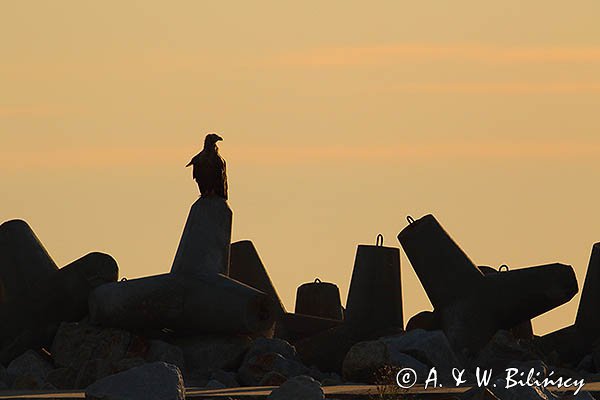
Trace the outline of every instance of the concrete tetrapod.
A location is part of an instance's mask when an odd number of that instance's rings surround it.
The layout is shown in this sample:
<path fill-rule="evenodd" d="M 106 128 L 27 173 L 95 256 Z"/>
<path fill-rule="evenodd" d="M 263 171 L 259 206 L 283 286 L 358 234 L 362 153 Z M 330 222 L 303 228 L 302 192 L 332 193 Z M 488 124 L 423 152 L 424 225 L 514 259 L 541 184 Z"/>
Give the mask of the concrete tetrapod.
<path fill-rule="evenodd" d="M 358 245 L 348 296 L 345 315 L 345 322 L 355 330 L 359 332 L 370 333 L 383 330 L 403 327 L 403 314 L 400 269 L 400 254 L 398 248 L 388 247 L 383 246 L 383 236 L 379 235 L 376 245 Z"/>
<path fill-rule="evenodd" d="M 231 248 L 229 272 L 229 277 L 261 291 L 267 294 L 274 300 L 276 307 L 281 315 L 285 314 L 285 309 L 267 272 L 253 243 L 248 240 L 243 240 L 231 244 Z"/>
<path fill-rule="evenodd" d="M 26 295 L 10 300 L 0 306 L 0 319 L 3 323 L 3 328 L 0 332 L 0 340 L 2 344 L 2 351 L 0 355 L 0 361 L 5 363 L 29 348 L 44 345 L 52 338 L 54 328 L 62 321 L 78 321 L 86 315 L 88 310 L 87 306 L 89 293 L 95 288 L 105 283 L 117 281 L 118 275 L 118 268 L 116 262 L 111 256 L 101 253 L 90 253 L 85 256 L 52 273 L 43 281 L 37 280 Z"/>
<path fill-rule="evenodd" d="M 59 269 L 25 220 L 9 220 L 0 225 L 0 284 L 3 288 L 3 296 L 0 302 L 13 300 L 27 295 L 37 281 L 43 280 Z"/>
<path fill-rule="evenodd" d="M 200 197 L 191 207 L 171 270 L 172 273 L 192 276 L 221 273 L 228 276 L 232 221 L 232 211 L 229 207 L 226 200 L 218 196 Z"/>
<path fill-rule="evenodd" d="M 508 329 L 563 304 L 572 298 L 579 291 L 573 268 L 562 264 L 554 264 L 509 271 L 485 276 L 450 237 L 432 215 L 428 215 L 417 221 L 409 220 L 409 225 L 399 234 L 398 238 L 434 307 L 439 321 L 450 342 L 460 355 L 465 350 L 471 353 L 477 352 L 492 336 L 499 329 Z"/>
<path fill-rule="evenodd" d="M 301 314 L 324 318 L 339 320 L 343 320 L 344 316 L 340 298 L 339 288 L 335 284 L 327 282 L 323 282 L 317 277 L 314 282 L 306 283 L 298 287 L 296 297 L 295 314 Z"/>
<path fill-rule="evenodd" d="M 592 250 L 581 296 L 577 314 L 575 324 L 543 336 L 537 339 L 538 346 L 545 352 L 548 353 L 555 351 L 560 355 L 561 360 L 576 365 L 581 359 L 585 355 L 589 353 L 593 350 L 594 344 L 600 336 L 600 322 L 597 317 L 598 306 L 600 306 L 600 243 L 594 243 Z"/>
<path fill-rule="evenodd" d="M 256 333 L 263 332 L 271 328 L 276 312 L 273 300 L 264 293 L 220 274 L 201 277 L 180 276 L 176 274 L 164 274 L 102 285 L 91 293 L 89 300 L 91 322 L 104 326 L 135 330 L 168 328 L 179 333 L 189 332 L 198 333 Z"/>

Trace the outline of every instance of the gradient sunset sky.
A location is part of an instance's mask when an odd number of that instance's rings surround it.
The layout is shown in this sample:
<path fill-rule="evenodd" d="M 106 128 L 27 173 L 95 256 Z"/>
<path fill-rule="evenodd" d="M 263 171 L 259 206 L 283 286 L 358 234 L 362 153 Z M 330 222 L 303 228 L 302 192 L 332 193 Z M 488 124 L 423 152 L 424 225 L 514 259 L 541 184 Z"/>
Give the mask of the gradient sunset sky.
<path fill-rule="evenodd" d="M 110 253 L 119 263 L 122 276 L 131 278 L 169 271 L 190 205 L 198 195 L 186 162 L 200 150 L 205 133 L 215 131 L 224 137 L 220 152 L 228 161 L 234 240 L 253 240 L 288 310 L 293 310 L 296 287 L 317 277 L 338 284 L 345 302 L 357 243 L 374 244 L 377 233 L 383 233 L 386 245 L 399 247 L 396 236 L 406 224 L 405 217 L 433 213 L 477 264 L 517 268 L 554 262 L 574 265 L 581 289 L 592 244 L 600 239 L 600 23 L 600 1 L 385 1 L 381 2 L 181 1 L 1 1 L 0 5 L 0 220 L 27 219 L 59 266 L 94 250 Z M 431 307 L 404 254 L 402 266 L 405 321 L 417 312 Z M 572 323 L 579 298 L 533 321 L 538 335 Z"/>

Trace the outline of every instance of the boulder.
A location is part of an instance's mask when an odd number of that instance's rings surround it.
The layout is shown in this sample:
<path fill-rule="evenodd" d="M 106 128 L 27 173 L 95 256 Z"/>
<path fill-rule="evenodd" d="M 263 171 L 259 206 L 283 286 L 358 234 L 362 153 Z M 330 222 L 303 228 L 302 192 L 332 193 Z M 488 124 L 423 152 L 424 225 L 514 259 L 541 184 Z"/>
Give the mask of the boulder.
<path fill-rule="evenodd" d="M 496 395 L 487 388 L 474 387 L 461 395 L 460 399 L 463 400 L 500 400 Z"/>
<path fill-rule="evenodd" d="M 140 399 L 149 400 L 184 400 L 185 396 L 185 391 L 182 377 L 179 369 L 175 366 L 161 362 L 155 362 L 131 369 L 127 371 L 106 377 L 96 382 L 88 387 L 85 392 L 86 399 L 93 400 L 136 400 Z"/>
<path fill-rule="evenodd" d="M 110 362 L 115 362 L 125 357 L 132 339 L 132 335 L 128 332 L 117 329 L 102 329 L 83 323 L 62 323 L 55 337 L 51 347 L 51 355 L 56 365 L 60 367 L 69 367 L 79 370 L 88 360 L 100 359 Z"/>
<path fill-rule="evenodd" d="M 308 374 L 309 370 L 307 367 L 297 361 L 288 359 L 277 353 L 265 353 L 253 357 L 242 365 L 238 372 L 238 378 L 241 383 L 248 386 L 258 385 L 267 374 L 272 371 L 276 372 L 288 378 L 296 376 Z"/>
<path fill-rule="evenodd" d="M 502 378 L 503 379 L 497 379 L 492 386 L 491 390 L 500 400 L 555 400 L 559 398 L 546 389 L 539 387 L 520 386 L 518 385 L 510 388 L 506 388 L 507 384 L 506 380 Z"/>
<path fill-rule="evenodd" d="M 183 370 L 185 362 L 184 361 L 184 355 L 182 349 L 175 345 L 158 340 L 151 340 L 146 355 L 146 360 L 151 362 L 160 361 L 177 366 L 181 370 Z"/>
<path fill-rule="evenodd" d="M 343 366 L 344 379 L 355 382 L 376 383 L 379 371 L 385 367 L 393 367 L 399 370 L 403 368 L 411 368 L 416 371 L 418 377 L 423 378 L 427 376 L 429 369 L 425 364 L 406 354 L 395 351 L 395 349 L 388 347 L 389 341 L 375 340 L 377 341 L 370 341 L 360 342 L 353 346 L 346 356 Z"/>
<path fill-rule="evenodd" d="M 320 400 L 325 399 L 324 393 L 319 383 L 310 377 L 306 376 L 298 376 L 288 380 L 278 388 L 272 391 L 266 400 Z"/>
<path fill-rule="evenodd" d="M 525 347 L 521 345 L 521 342 L 515 339 L 510 331 L 500 330 L 495 334 L 487 345 L 479 352 L 475 358 L 474 365 L 479 366 L 486 369 L 490 368 L 498 371 L 503 370 L 512 362 L 535 361 L 540 357 Z"/>
<path fill-rule="evenodd" d="M 276 338 L 271 339 L 262 337 L 256 339 L 246 354 L 244 361 L 246 361 L 260 354 L 273 353 L 281 354 L 285 358 L 292 359 L 296 359 L 297 355 L 295 347 L 290 344 L 285 340 Z"/>
<path fill-rule="evenodd" d="M 51 364 L 36 352 L 32 350 L 29 350 L 15 359 L 8 365 L 6 371 L 11 380 L 13 380 L 13 387 L 15 380 L 26 381 L 32 383 L 25 385 L 21 384 L 19 388 L 37 389 L 42 388 L 46 381 L 46 377 L 53 368 Z"/>
<path fill-rule="evenodd" d="M 46 378 L 47 383 L 60 390 L 70 390 L 76 388 L 76 382 L 78 375 L 79 371 L 72 368 L 66 367 L 62 367 L 53 370 L 49 372 Z"/>
<path fill-rule="evenodd" d="M 441 330 L 431 331 L 427 331 L 420 329 L 416 329 L 400 335 L 390 336 L 379 339 L 385 344 L 388 351 L 392 354 L 402 353 L 410 356 L 428 366 L 446 369 L 459 368 L 461 364 L 452 349 L 445 335 Z"/>
<path fill-rule="evenodd" d="M 173 342 L 182 349 L 186 368 L 189 371 L 195 371 L 196 374 L 210 373 L 217 370 L 237 370 L 241 364 L 245 355 L 252 343 L 252 339 L 247 336 L 202 336 L 181 338 Z"/>
<path fill-rule="evenodd" d="M 215 380 L 220 382 L 229 388 L 234 387 L 238 387 L 240 386 L 237 381 L 235 372 L 229 372 L 221 370 L 215 370 L 210 376 L 209 380 Z"/>

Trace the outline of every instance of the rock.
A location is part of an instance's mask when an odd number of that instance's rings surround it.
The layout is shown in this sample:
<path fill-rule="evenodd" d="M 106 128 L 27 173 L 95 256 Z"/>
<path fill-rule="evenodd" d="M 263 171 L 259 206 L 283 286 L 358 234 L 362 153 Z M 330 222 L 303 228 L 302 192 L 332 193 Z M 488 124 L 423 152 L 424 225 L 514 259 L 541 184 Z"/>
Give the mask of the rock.
<path fill-rule="evenodd" d="M 160 361 L 177 366 L 182 371 L 184 367 L 184 355 L 182 350 L 180 347 L 158 340 L 152 340 L 149 344 L 149 348 L 146 355 L 146 359 L 151 362 Z"/>
<path fill-rule="evenodd" d="M 491 368 L 497 371 L 503 370 L 512 362 L 530 361 L 535 360 L 539 357 L 529 350 L 523 347 L 513 336 L 509 331 L 501 330 L 494 335 L 490 341 L 477 355 L 475 359 L 474 365 L 479 366 L 485 369 Z"/>
<path fill-rule="evenodd" d="M 284 358 L 293 359 L 297 359 L 296 348 L 284 340 L 276 338 L 271 339 L 262 337 L 256 339 L 244 357 L 244 362 L 260 354 L 273 353 L 281 354 Z"/>
<path fill-rule="evenodd" d="M 591 354 L 589 354 L 584 357 L 583 357 L 579 363 L 576 368 L 577 371 L 583 372 L 592 373 L 596 372 L 595 360 Z"/>
<path fill-rule="evenodd" d="M 94 359 L 86 361 L 79 369 L 75 383 L 75 388 L 80 389 L 84 389 L 93 383 L 112 374 L 113 373 L 111 365 L 109 361 L 102 359 Z"/>
<path fill-rule="evenodd" d="M 36 352 L 32 350 L 29 350 L 15 359 L 9 364 L 6 370 L 7 373 L 14 381 L 19 380 L 22 382 L 28 381 L 32 384 L 18 384 L 19 388 L 36 389 L 42 388 L 44 386 L 48 373 L 53 369 L 52 365 Z M 15 386 L 13 381 L 13 387 Z"/>
<path fill-rule="evenodd" d="M 500 400 L 552 400 L 559 399 L 546 389 L 539 387 L 519 386 L 519 385 L 508 388 L 506 388 L 508 382 L 504 379 L 497 379 L 492 386 L 491 390 Z"/>
<path fill-rule="evenodd" d="M 313 379 L 307 376 L 298 376 L 288 380 L 278 388 L 272 391 L 272 392 L 267 398 L 267 400 L 320 400 L 325 399 L 324 393 L 319 383 Z"/>
<path fill-rule="evenodd" d="M 96 382 L 87 388 L 85 393 L 86 399 L 93 400 L 135 400 L 139 399 L 150 400 L 185 400 L 184 389 L 182 376 L 178 368 L 163 362 L 155 362 L 131 369 L 127 371 L 106 377 Z"/>
<path fill-rule="evenodd" d="M 288 378 L 282 374 L 278 372 L 274 371 L 270 371 L 264 375 L 260 381 L 258 385 L 259 386 L 279 386 L 283 384 Z"/>
<path fill-rule="evenodd" d="M 582 391 L 575 395 L 572 393 L 567 393 L 560 397 L 560 400 L 595 400 L 595 398 L 588 392 L 584 392 Z"/>
<path fill-rule="evenodd" d="M 412 357 L 424 364 L 430 366 L 434 366 L 440 369 L 446 369 L 459 368 L 461 364 L 454 353 L 444 333 L 440 330 L 434 331 L 427 331 L 420 329 L 416 329 L 400 335 L 385 337 L 380 339 L 386 346 L 390 353 L 402 353 Z"/>
<path fill-rule="evenodd" d="M 417 373 L 417 376 L 423 378 L 427 376 L 429 369 L 425 364 L 406 354 L 395 351 L 387 346 L 390 341 L 387 342 L 380 340 L 370 341 L 360 342 L 353 346 L 346 356 L 343 366 L 343 374 L 345 379 L 356 382 L 375 383 L 379 371 L 386 366 L 397 367 L 400 369 L 406 367 L 414 369 Z"/>
<path fill-rule="evenodd" d="M 242 365 L 238 372 L 238 378 L 241 383 L 245 385 L 252 386 L 259 384 L 266 374 L 272 371 L 277 372 L 288 378 L 300 375 L 305 375 L 310 371 L 307 367 L 296 361 L 284 358 L 281 354 L 275 353 L 268 353 L 255 356 Z"/>
<path fill-rule="evenodd" d="M 9 380 L 9 376 L 7 372 L 5 367 L 1 364 L 0 365 L 0 383 L 5 383 L 7 384 Z"/>
<path fill-rule="evenodd" d="M 193 370 L 197 373 L 209 373 L 218 370 L 237 370 L 241 364 L 246 353 L 252 344 L 252 340 L 246 336 L 201 336 L 197 337 L 189 337 L 179 339 L 174 343 L 181 348 L 183 352 L 185 364 L 187 370 Z"/>
<path fill-rule="evenodd" d="M 205 389 L 211 389 L 215 390 L 222 389 L 226 388 L 226 385 L 217 380 L 212 379 L 208 381 L 205 387 Z"/>
<path fill-rule="evenodd" d="M 488 388 L 483 388 L 475 387 L 464 393 L 460 398 L 462 400 L 501 400 L 491 392 Z"/>
<path fill-rule="evenodd" d="M 547 365 L 543 361 L 539 360 L 533 360 L 531 361 L 514 361 L 508 364 L 508 368 L 515 368 L 519 370 L 519 372 L 523 372 L 526 377 L 529 373 L 529 372 L 533 370 L 533 377 L 538 380 L 544 380 L 548 375 L 549 370 Z"/>
<path fill-rule="evenodd" d="M 62 367 L 50 371 L 46 377 L 46 381 L 53 386 L 58 389 L 63 390 L 68 390 L 76 388 L 76 382 L 79 371 L 72 368 Z"/>
<path fill-rule="evenodd" d="M 141 366 L 147 363 L 143 358 L 125 358 L 112 363 L 112 367 L 113 373 L 123 372 L 127 370 Z"/>
<path fill-rule="evenodd" d="M 125 357 L 132 337 L 129 332 L 116 329 L 102 329 L 83 323 L 62 323 L 55 337 L 51 347 L 51 351 L 52 357 L 56 365 L 60 367 L 71 367 L 78 370 L 89 360 L 102 359 L 111 362 L 117 361 Z"/>
<path fill-rule="evenodd" d="M 213 372 L 210 376 L 210 380 L 216 380 L 222 383 L 229 388 L 234 387 L 238 387 L 240 386 L 236 379 L 236 372 L 229 372 L 221 370 L 218 370 Z"/>

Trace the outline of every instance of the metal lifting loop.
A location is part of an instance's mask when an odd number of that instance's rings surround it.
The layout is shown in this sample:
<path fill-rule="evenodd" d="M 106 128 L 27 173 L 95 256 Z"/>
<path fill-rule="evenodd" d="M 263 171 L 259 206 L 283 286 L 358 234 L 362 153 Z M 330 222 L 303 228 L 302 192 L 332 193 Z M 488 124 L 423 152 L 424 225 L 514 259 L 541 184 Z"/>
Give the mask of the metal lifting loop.
<path fill-rule="evenodd" d="M 321 283 L 321 280 L 317 277 L 314 281 L 314 283 Z"/>
<path fill-rule="evenodd" d="M 382 234 L 378 234 L 376 240 L 376 246 L 383 246 L 384 242 L 384 238 Z"/>
<path fill-rule="evenodd" d="M 121 280 L 121 282 L 126 282 L 128 279 L 125 277 L 124 276 Z"/>
<path fill-rule="evenodd" d="M 411 216 L 407 216 L 407 218 L 406 218 L 409 224 L 411 224 L 415 222 L 414 218 Z"/>
<path fill-rule="evenodd" d="M 508 272 L 510 270 L 508 265 L 504 264 L 499 267 L 499 272 Z"/>

